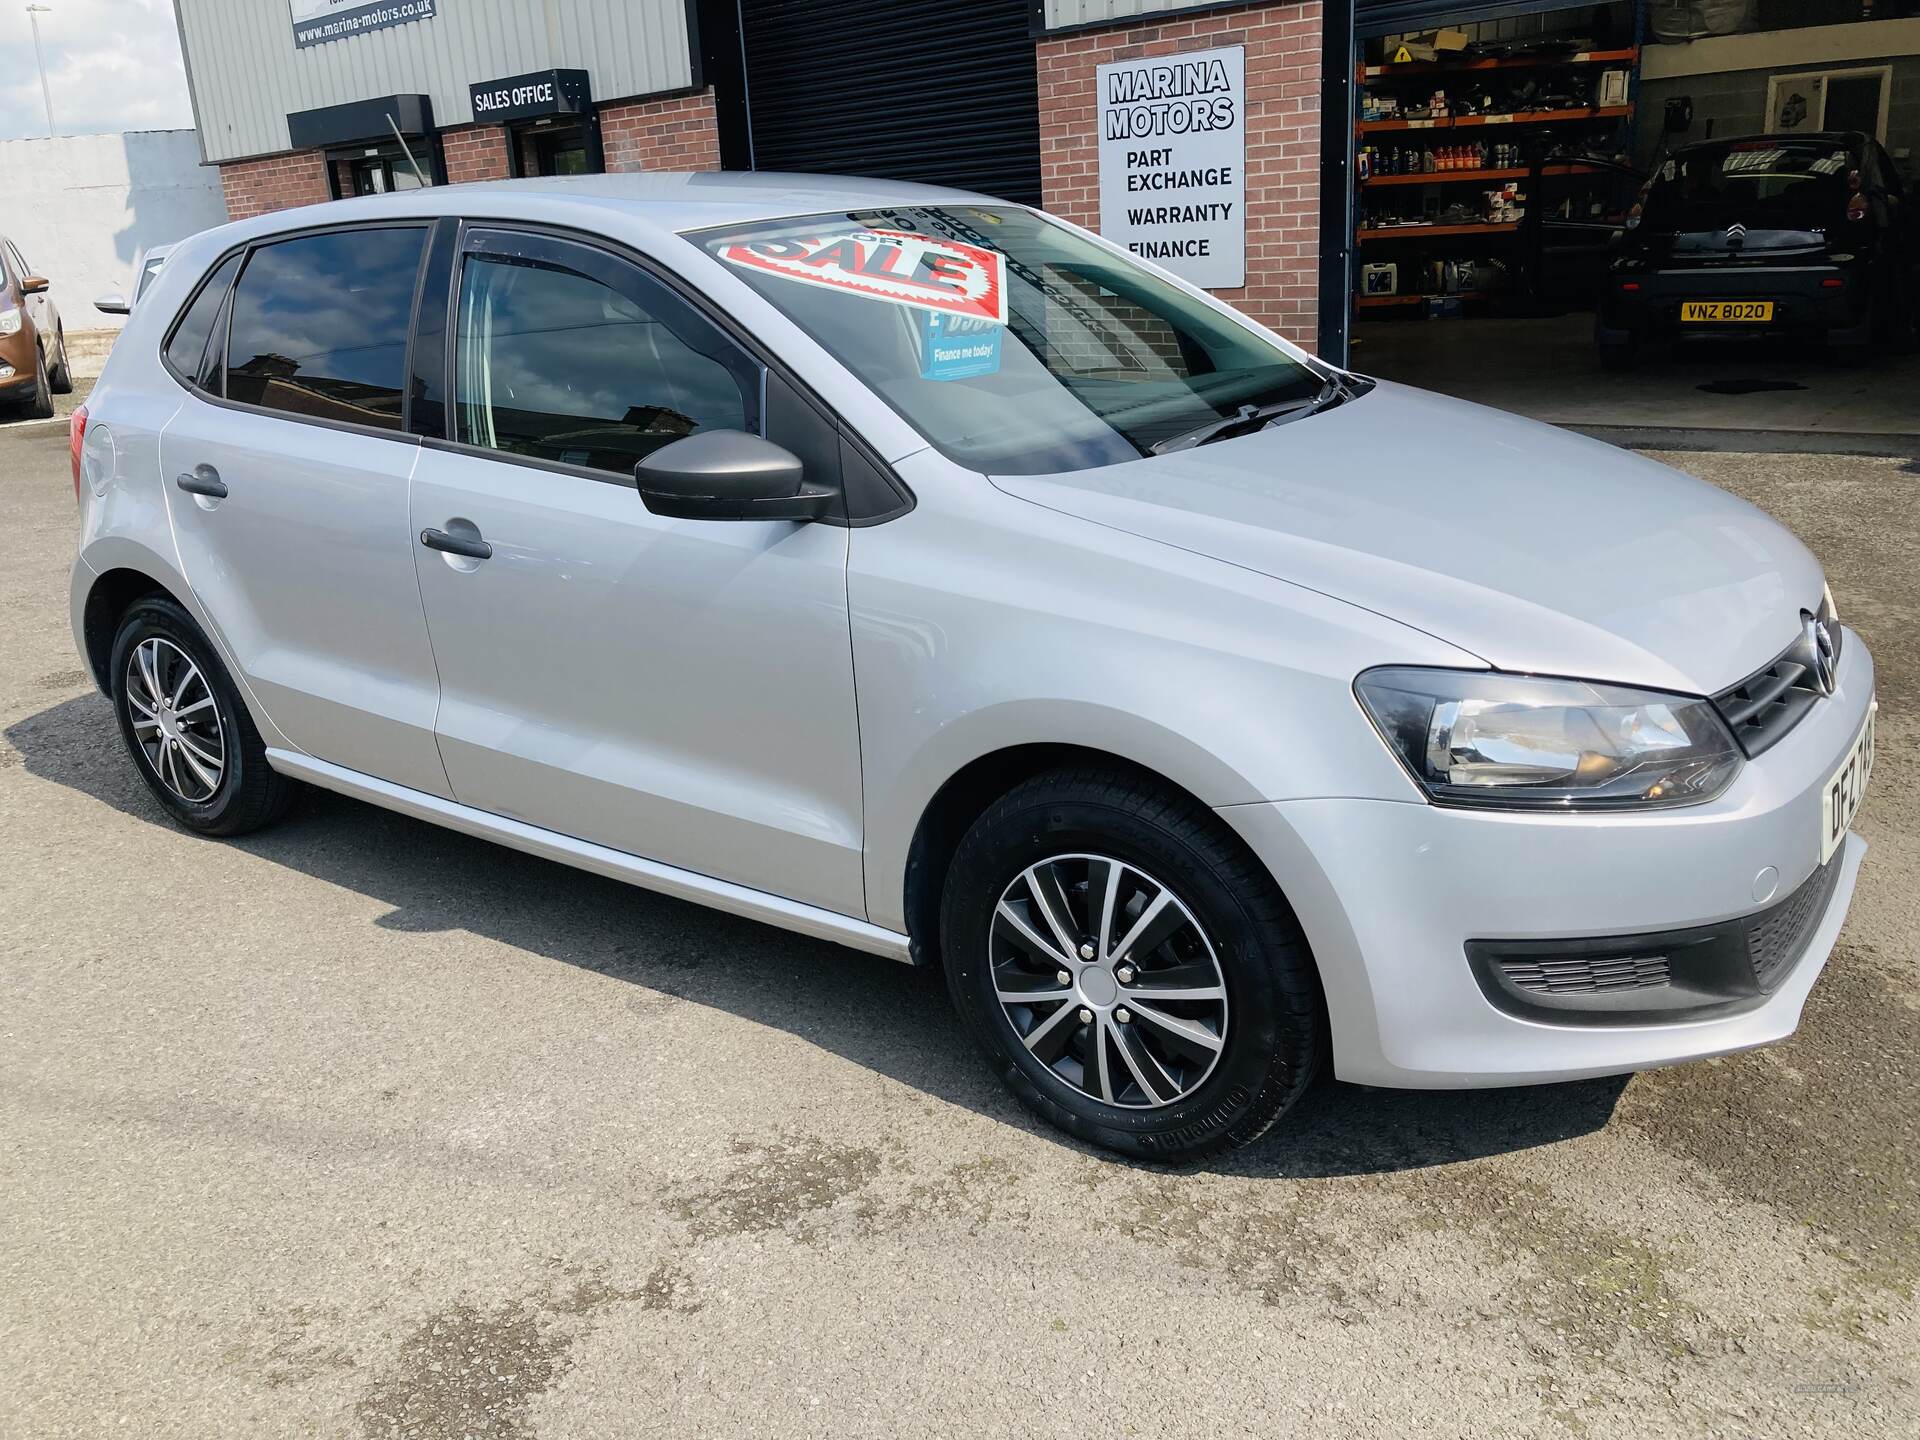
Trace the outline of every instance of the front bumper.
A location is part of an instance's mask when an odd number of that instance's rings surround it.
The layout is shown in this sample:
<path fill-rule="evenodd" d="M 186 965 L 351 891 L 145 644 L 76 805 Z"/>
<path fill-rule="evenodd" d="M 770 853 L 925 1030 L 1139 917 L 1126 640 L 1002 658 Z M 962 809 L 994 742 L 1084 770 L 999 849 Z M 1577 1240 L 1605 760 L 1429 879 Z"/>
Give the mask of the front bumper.
<path fill-rule="evenodd" d="M 1777 745 L 1746 765 L 1727 792 L 1709 804 L 1662 812 L 1539 814 L 1454 809 L 1416 802 L 1331 798 L 1224 807 L 1218 812 L 1248 841 L 1286 890 L 1313 950 L 1326 993 L 1337 1076 L 1382 1087 L 1449 1088 L 1527 1084 L 1613 1074 L 1752 1048 L 1789 1036 L 1842 927 L 1866 845 L 1854 834 L 1835 852 L 1817 915 L 1808 917 L 1800 951 L 1751 996 L 1667 1018 L 1635 1012 L 1615 1023 L 1591 1012 L 1550 1020 L 1492 1003 L 1468 956 L 1471 942 L 1576 939 L 1704 929 L 1767 911 L 1800 890 L 1818 870 L 1822 790 L 1865 721 L 1875 688 L 1872 657 L 1858 635 L 1847 634 L 1836 690 Z"/>

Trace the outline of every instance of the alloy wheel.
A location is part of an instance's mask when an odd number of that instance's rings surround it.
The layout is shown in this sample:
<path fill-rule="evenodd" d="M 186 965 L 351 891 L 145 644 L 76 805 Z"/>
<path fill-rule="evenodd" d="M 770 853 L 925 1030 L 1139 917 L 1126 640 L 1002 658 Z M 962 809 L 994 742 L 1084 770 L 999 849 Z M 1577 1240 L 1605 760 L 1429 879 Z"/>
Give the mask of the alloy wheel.
<path fill-rule="evenodd" d="M 190 804 L 205 804 L 218 792 L 227 767 L 226 737 L 215 699 L 203 672 L 181 648 L 165 638 L 153 636 L 136 645 L 128 658 L 125 691 L 133 733 L 143 758 L 161 783 L 178 798 Z"/>
<path fill-rule="evenodd" d="M 1192 1094 L 1215 1069 L 1227 1037 L 1228 995 L 1216 948 L 1191 910 L 1171 889 L 1138 867 L 1111 857 L 1070 853 L 1046 859 L 1022 871 L 1005 888 L 996 906 L 989 938 L 989 966 L 1002 1011 L 1029 1052 L 1061 1080 L 1100 1103 L 1142 1109 L 1170 1105 Z"/>

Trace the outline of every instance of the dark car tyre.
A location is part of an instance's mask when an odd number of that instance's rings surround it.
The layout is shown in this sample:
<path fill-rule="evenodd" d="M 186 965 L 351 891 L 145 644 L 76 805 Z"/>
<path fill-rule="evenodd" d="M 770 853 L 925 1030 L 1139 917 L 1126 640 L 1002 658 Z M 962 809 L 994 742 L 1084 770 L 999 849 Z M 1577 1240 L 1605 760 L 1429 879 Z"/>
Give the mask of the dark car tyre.
<path fill-rule="evenodd" d="M 1313 1078 L 1326 1048 L 1318 980 L 1298 923 L 1269 873 L 1215 814 L 1125 771 L 1085 768 L 1049 772 L 1020 785 L 992 806 L 963 838 L 949 870 L 941 908 L 941 950 L 951 995 L 990 1062 L 1022 1102 L 1044 1119 L 1092 1144 L 1140 1158 L 1182 1162 L 1257 1139 L 1285 1113 Z"/>
<path fill-rule="evenodd" d="M 35 358 L 34 387 L 25 407 L 27 418 L 44 419 L 51 418 L 55 412 L 44 349 L 36 345 Z"/>
<path fill-rule="evenodd" d="M 52 393 L 62 395 L 72 393 L 74 385 L 70 362 L 64 338 L 63 326 L 57 328 L 55 348 L 58 356 L 58 364 L 49 370 L 49 387 Z"/>
<path fill-rule="evenodd" d="M 257 829 L 282 815 L 294 795 L 294 783 L 270 769 L 262 741 L 219 658 L 189 615 L 171 599 L 151 596 L 132 605 L 120 625 L 110 661 L 112 697 L 122 736 L 138 771 L 160 802 L 183 826 L 207 835 L 231 836 Z"/>

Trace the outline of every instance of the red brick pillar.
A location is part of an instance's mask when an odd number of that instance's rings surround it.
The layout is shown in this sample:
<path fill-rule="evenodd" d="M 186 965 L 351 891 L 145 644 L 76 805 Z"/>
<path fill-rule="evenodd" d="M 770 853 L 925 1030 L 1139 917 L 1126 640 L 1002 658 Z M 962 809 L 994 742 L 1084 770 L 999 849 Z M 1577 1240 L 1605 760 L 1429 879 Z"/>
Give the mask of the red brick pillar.
<path fill-rule="evenodd" d="M 229 218 L 237 220 L 290 207 L 325 202 L 332 198 L 328 184 L 324 157 L 319 151 L 307 151 L 229 163 L 218 166 Z"/>
<path fill-rule="evenodd" d="M 441 142 L 448 183 L 458 183 L 507 178 L 510 173 L 506 129 L 498 125 L 474 125 L 441 132 Z"/>
<path fill-rule="evenodd" d="M 1097 66 L 1114 61 L 1166 56 L 1233 45 L 1246 47 L 1246 286 L 1213 292 L 1302 346 L 1312 349 L 1317 339 L 1317 276 L 1320 209 L 1321 6 L 1318 0 L 1083 32 L 1040 40 L 1037 51 L 1045 208 L 1088 228 L 1099 229 Z"/>
<path fill-rule="evenodd" d="M 667 99 L 601 104 L 598 110 L 607 173 L 644 170 L 699 171 L 720 169 L 719 139 L 713 93 L 709 90 Z"/>

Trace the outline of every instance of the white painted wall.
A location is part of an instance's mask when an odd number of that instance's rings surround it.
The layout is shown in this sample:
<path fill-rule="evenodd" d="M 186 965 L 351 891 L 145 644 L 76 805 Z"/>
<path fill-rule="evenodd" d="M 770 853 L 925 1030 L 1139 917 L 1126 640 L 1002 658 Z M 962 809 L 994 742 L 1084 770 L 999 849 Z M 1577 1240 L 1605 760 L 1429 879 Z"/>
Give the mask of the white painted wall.
<path fill-rule="evenodd" d="M 228 220 L 217 170 L 201 165 L 198 142 L 191 129 L 0 141 L 0 231 L 11 238 L 26 260 L 47 277 L 68 332 L 120 327 L 124 320 L 95 311 L 94 297 L 114 289 L 130 295 L 135 258 L 145 246 L 175 241 Z"/>

